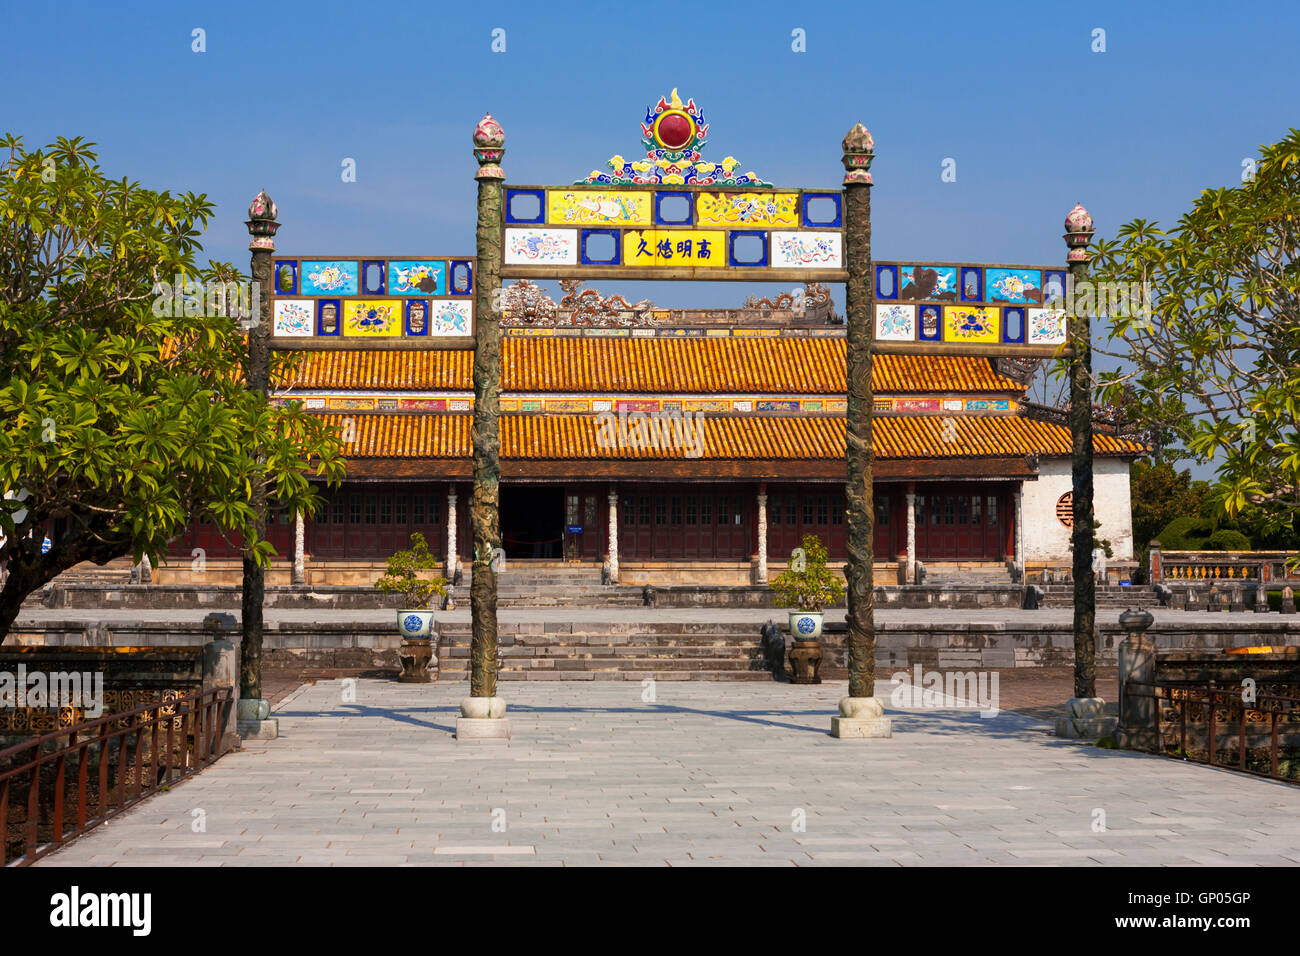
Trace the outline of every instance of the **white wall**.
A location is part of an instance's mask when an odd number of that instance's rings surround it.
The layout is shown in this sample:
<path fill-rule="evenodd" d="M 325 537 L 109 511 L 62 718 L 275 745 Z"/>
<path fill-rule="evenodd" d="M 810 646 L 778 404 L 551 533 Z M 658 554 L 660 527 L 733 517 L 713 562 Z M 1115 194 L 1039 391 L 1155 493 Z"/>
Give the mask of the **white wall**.
<path fill-rule="evenodd" d="M 1045 562 L 1069 565 L 1072 560 L 1069 544 L 1071 531 L 1057 519 L 1056 508 L 1059 497 L 1072 490 L 1071 461 L 1067 458 L 1044 458 L 1040 463 L 1038 480 L 1023 482 L 1022 516 L 1024 540 L 1024 558 L 1027 563 Z M 1094 513 L 1100 524 L 1097 538 L 1110 541 L 1114 560 L 1131 560 L 1133 556 L 1129 464 L 1128 460 L 1098 457 L 1094 461 Z"/>

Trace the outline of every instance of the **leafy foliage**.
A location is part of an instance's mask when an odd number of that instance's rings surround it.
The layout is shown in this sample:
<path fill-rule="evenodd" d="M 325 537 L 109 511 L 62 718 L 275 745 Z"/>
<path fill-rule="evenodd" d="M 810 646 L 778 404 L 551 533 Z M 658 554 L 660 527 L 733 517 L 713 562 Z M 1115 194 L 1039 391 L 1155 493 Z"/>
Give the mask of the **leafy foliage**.
<path fill-rule="evenodd" d="M 419 572 L 435 569 L 438 565 L 438 560 L 430 551 L 423 535 L 417 532 L 410 536 L 411 547 L 395 553 L 388 559 L 386 573 L 375 582 L 374 588 L 386 593 L 396 593 L 402 596 L 402 607 L 408 609 L 424 609 L 434 596 L 446 596 L 447 579 L 440 577 L 423 578 Z"/>
<path fill-rule="evenodd" d="M 40 151 L 26 152 L 19 137 L 0 138 L 0 233 L 0 491 L 25 498 L 5 501 L 0 513 L 10 577 L 0 597 L 0 634 L 5 633 L 25 595 L 81 560 L 102 563 L 125 554 L 159 560 L 168 542 L 194 518 L 208 519 L 265 565 L 274 549 L 258 537 L 249 495 L 260 484 L 283 507 L 313 513 L 320 500 L 309 484 L 309 472 L 336 484 L 344 472 L 340 443 L 324 424 L 294 403 L 279 409 L 245 387 L 249 352 L 237 308 L 213 316 L 206 307 L 153 310 L 157 284 L 180 277 L 212 283 L 243 279 L 230 264 L 195 265 L 199 239 L 214 210 L 206 196 L 153 191 L 101 172 L 91 143 L 62 139 Z M 41 556 L 42 529 L 53 519 L 64 519 L 51 551 Z"/>
<path fill-rule="evenodd" d="M 1138 218 L 1119 229 L 1116 239 L 1096 244 L 1092 278 L 1097 281 L 1142 282 L 1150 288 L 1151 315 L 1133 309 L 1110 317 L 1109 339 L 1127 368 L 1100 376 L 1103 395 L 1117 401 L 1130 388 L 1136 410 L 1150 427 L 1183 444 L 1191 458 L 1213 463 L 1218 474 L 1212 497 L 1220 514 L 1233 519 L 1252 509 L 1261 531 L 1269 535 L 1296 528 L 1300 510 L 1300 230 L 1300 130 L 1292 129 L 1280 143 L 1264 147 L 1254 178 L 1232 188 L 1206 189 L 1172 230 L 1162 231 L 1156 223 Z"/>
<path fill-rule="evenodd" d="M 828 552 L 816 534 L 807 534 L 802 540 L 801 547 L 789 559 L 787 569 L 775 578 L 769 586 L 777 593 L 776 605 L 807 611 L 816 612 L 839 601 L 845 590 L 838 576 L 827 567 Z"/>

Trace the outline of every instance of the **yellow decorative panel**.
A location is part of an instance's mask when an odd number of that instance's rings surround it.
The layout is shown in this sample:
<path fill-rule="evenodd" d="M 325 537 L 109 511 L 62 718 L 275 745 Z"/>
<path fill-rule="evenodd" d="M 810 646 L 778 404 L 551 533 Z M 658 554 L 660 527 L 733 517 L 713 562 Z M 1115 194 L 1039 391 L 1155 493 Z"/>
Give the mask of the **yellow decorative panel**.
<path fill-rule="evenodd" d="M 720 267 L 726 265 L 725 233 L 720 231 L 676 230 L 632 230 L 624 233 L 623 262 L 624 266 L 695 267 Z"/>
<path fill-rule="evenodd" d="M 651 224 L 651 194 L 647 192 L 624 190 L 577 190 L 573 191 L 547 190 L 547 219 L 550 224 L 608 225 L 623 226 Z"/>
<path fill-rule="evenodd" d="M 746 192 L 742 193 L 701 193 L 697 200 L 697 224 L 704 225 L 737 227 L 751 225 L 796 227 L 800 226 L 797 193 L 768 193 Z"/>
<path fill-rule="evenodd" d="M 988 343 L 999 343 L 1000 307 L 945 306 L 943 310 L 944 314 L 944 327 L 943 340 L 947 342 Z"/>
<path fill-rule="evenodd" d="M 344 319 L 343 334 L 347 336 L 368 337 L 397 337 L 401 335 L 402 315 L 402 300 L 394 299 L 382 300 L 347 300 L 343 301 Z"/>

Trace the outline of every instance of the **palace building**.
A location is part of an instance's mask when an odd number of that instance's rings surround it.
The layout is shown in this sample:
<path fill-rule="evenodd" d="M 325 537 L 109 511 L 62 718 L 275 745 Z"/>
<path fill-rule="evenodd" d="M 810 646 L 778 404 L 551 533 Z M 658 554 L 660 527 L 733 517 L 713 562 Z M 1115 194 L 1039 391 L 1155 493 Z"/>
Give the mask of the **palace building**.
<path fill-rule="evenodd" d="M 801 303 L 789 295 L 717 312 L 665 311 L 564 283 L 567 295 L 557 304 L 524 279 L 507 289 L 501 364 L 501 532 L 508 561 L 600 567 L 607 555 L 619 583 L 763 583 L 809 532 L 820 536 L 836 562 L 846 559 L 845 494 L 846 335 L 823 288 L 811 284 Z M 877 582 L 915 580 L 914 561 L 938 568 L 1034 569 L 1069 566 L 1070 432 L 1062 417 L 1024 401 L 1030 361 L 958 356 L 884 355 L 874 359 L 874 426 Z M 295 377 L 276 389 L 276 401 L 300 401 L 335 424 L 347 447 L 348 477 L 312 520 L 275 514 L 269 535 L 283 559 L 274 565 L 270 583 L 288 583 L 291 558 L 298 556 L 306 584 L 369 584 L 413 532 L 421 532 L 453 571 L 458 558 L 470 565 L 472 350 L 428 338 L 376 345 L 319 337 L 272 341 L 305 352 Z M 1143 448 L 1098 422 L 1094 442 L 1099 536 L 1111 542 L 1114 562 L 1132 560 L 1128 470 Z M 236 553 L 201 523 L 179 541 L 162 580 L 186 580 L 184 557 L 202 547 L 212 571 L 238 581 Z"/>

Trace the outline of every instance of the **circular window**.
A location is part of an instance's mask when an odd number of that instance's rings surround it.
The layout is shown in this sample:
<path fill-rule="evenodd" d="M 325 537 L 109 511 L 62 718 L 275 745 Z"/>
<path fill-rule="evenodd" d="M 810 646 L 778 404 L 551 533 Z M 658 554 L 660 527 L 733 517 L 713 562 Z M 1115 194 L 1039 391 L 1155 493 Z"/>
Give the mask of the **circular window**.
<path fill-rule="evenodd" d="M 1072 491 L 1064 494 L 1059 498 L 1056 507 L 1056 515 L 1059 521 L 1067 528 L 1071 528 L 1073 516 L 1072 509 Z"/>

